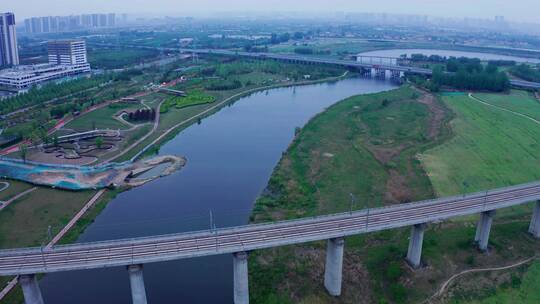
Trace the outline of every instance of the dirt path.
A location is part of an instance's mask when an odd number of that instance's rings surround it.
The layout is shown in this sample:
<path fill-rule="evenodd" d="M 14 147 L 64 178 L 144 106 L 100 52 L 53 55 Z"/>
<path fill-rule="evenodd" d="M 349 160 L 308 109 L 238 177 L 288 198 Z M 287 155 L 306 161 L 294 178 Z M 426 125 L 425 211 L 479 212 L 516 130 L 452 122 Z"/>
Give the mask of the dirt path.
<path fill-rule="evenodd" d="M 9 205 L 16 200 L 29 193 L 34 191 L 38 189 L 36 186 L 18 194 L 12 198 L 4 202 L 0 206 L 0 211 L 7 207 Z"/>
<path fill-rule="evenodd" d="M 427 106 L 429 111 L 431 114 L 429 119 L 428 134 L 428 139 L 433 139 L 437 138 L 440 133 L 442 124 L 446 116 L 446 112 L 442 105 L 437 102 L 436 97 L 432 93 L 416 88 L 415 89 L 423 95 L 418 100 L 418 102 Z"/>
<path fill-rule="evenodd" d="M 458 278 L 466 274 L 473 273 L 493 271 L 498 271 L 505 270 L 517 267 L 525 264 L 537 259 L 537 255 L 513 264 L 505 266 L 499 267 L 494 267 L 478 269 L 471 269 L 463 271 L 452 276 L 442 284 L 438 290 L 428 299 L 423 303 L 431 303 L 435 299 L 443 295 L 451 283 Z"/>
<path fill-rule="evenodd" d="M 503 111 L 508 112 L 513 114 L 530 120 L 540 125 L 540 121 L 532 117 L 525 114 L 524 114 L 510 110 L 503 107 L 497 106 L 486 102 L 482 100 L 477 97 L 473 96 L 472 93 L 469 93 L 468 95 L 471 99 L 490 107 L 496 108 Z"/>

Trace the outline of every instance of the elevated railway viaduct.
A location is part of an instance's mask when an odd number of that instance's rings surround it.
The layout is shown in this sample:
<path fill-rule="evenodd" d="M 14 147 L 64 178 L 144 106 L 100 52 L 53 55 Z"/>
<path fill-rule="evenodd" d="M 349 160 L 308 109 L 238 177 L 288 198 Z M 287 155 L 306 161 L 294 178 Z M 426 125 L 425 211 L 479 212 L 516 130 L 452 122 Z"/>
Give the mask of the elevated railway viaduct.
<path fill-rule="evenodd" d="M 130 280 L 133 303 L 139 304 L 147 302 L 143 274 L 143 264 L 222 254 L 232 254 L 234 271 L 234 302 L 240 304 L 249 303 L 248 276 L 248 266 L 247 259 L 249 251 L 280 246 L 326 240 L 327 244 L 324 285 L 330 295 L 338 297 L 341 293 L 343 256 L 345 237 L 355 235 L 410 226 L 411 234 L 406 260 L 414 268 L 420 267 L 423 240 L 426 224 L 465 215 L 480 214 L 475 239 L 480 250 L 486 252 L 492 223 L 497 209 L 503 208 L 536 201 L 528 232 L 540 239 L 540 181 L 531 183 L 470 194 L 338 214 L 263 224 L 249 225 L 203 231 L 99 242 L 57 246 L 53 248 L 31 248 L 4 250 L 0 251 L 0 275 L 18 275 L 27 304 L 44 304 L 38 282 L 35 274 L 123 266 L 127 267 Z"/>

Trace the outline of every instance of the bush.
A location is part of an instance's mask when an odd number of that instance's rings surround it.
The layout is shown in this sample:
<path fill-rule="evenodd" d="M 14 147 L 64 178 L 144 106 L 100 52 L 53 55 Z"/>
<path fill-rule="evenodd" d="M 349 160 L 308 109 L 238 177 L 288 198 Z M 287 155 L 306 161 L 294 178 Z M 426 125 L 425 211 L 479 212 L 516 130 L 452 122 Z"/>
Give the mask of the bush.
<path fill-rule="evenodd" d="M 391 262 L 386 270 L 386 276 L 389 280 L 393 281 L 397 281 L 401 276 L 402 275 L 402 271 L 401 267 L 398 262 L 394 262 L 396 261 L 392 262 Z"/>
<path fill-rule="evenodd" d="M 402 303 L 406 300 L 407 296 L 407 290 L 403 285 L 399 283 L 395 283 L 390 286 L 390 294 L 392 299 L 398 303 Z"/>
<path fill-rule="evenodd" d="M 235 81 L 219 81 L 211 82 L 205 86 L 205 89 L 215 91 L 220 91 L 237 89 L 242 87 L 242 83 L 238 80 L 233 80 Z"/>

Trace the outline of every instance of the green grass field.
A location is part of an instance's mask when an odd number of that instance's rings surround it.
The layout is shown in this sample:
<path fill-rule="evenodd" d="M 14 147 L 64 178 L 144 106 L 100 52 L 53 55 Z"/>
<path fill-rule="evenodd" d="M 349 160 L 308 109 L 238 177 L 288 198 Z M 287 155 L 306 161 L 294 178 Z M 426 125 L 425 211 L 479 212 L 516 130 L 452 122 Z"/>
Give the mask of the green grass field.
<path fill-rule="evenodd" d="M 75 213 L 79 211 L 86 202 L 94 193 L 93 191 L 75 192 L 63 191 L 45 188 L 40 188 L 17 200 L 0 212 L 0 248 L 13 248 L 31 246 L 38 246 L 46 240 L 48 225 L 52 226 L 52 230 L 53 234 L 57 234 Z"/>
<path fill-rule="evenodd" d="M 451 140 L 423 154 L 423 161 L 438 195 L 442 196 L 460 193 L 464 191 L 470 192 L 532 181 L 540 179 L 540 126 L 525 118 L 473 101 L 466 95 L 453 94 L 441 97 L 446 105 L 457 114 L 451 125 L 455 135 Z M 540 112 L 540 104 L 535 104 L 530 103 L 528 108 Z M 493 100 L 503 98 L 493 94 L 482 97 Z"/>
<path fill-rule="evenodd" d="M 113 105 L 107 106 L 84 115 L 75 119 L 66 125 L 65 128 L 69 129 L 73 129 L 79 131 L 86 131 L 91 130 L 94 125 L 99 129 L 127 129 L 130 127 L 118 121 L 113 118 L 114 114 L 123 109 L 136 109 L 142 107 L 137 104 L 121 104 L 121 106 Z"/>
<path fill-rule="evenodd" d="M 10 186 L 6 189 L 0 192 L 0 201 L 5 201 L 13 197 L 18 194 L 31 188 L 32 187 L 30 184 L 13 180 L 0 179 L 0 182 L 6 182 L 10 184 Z"/>
<path fill-rule="evenodd" d="M 534 95 L 528 92 L 524 91 L 512 90 L 510 94 L 497 94 L 479 93 L 475 93 L 474 96 L 478 97 L 483 101 L 493 105 L 523 114 L 533 118 L 540 121 L 540 101 L 536 99 Z"/>

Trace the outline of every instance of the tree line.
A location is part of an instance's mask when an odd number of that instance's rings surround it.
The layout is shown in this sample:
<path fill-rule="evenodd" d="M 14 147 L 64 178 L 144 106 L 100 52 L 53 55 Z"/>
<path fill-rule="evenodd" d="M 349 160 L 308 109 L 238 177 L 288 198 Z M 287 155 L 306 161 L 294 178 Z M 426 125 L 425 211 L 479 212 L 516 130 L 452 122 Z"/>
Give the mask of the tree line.
<path fill-rule="evenodd" d="M 155 109 L 148 109 L 144 108 L 146 109 L 139 109 L 135 111 L 128 114 L 128 119 L 131 121 L 151 121 L 155 120 L 156 116 L 156 112 Z"/>

